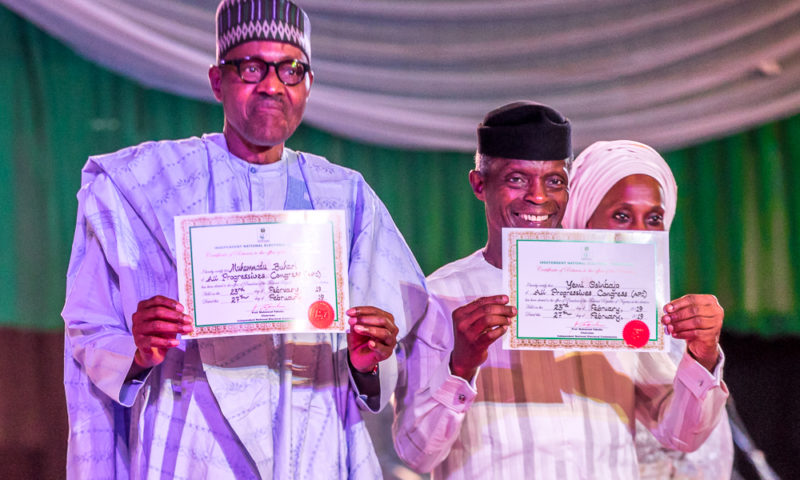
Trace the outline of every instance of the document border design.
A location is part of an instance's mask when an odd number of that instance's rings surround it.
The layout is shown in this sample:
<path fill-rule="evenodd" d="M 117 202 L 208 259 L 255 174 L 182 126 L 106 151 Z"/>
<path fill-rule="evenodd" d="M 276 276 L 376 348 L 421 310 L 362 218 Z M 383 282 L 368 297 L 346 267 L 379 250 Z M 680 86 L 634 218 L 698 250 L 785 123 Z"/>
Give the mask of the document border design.
<path fill-rule="evenodd" d="M 327 332 L 331 331 L 344 332 L 350 327 L 345 314 L 348 295 L 347 268 L 345 261 L 348 257 L 346 251 L 344 210 L 287 210 L 285 211 L 216 213 L 200 215 L 179 216 L 175 217 L 175 225 L 177 245 L 178 269 L 183 268 L 183 272 L 178 272 L 179 288 L 185 296 L 184 306 L 187 314 L 195 318 L 195 285 L 192 261 L 191 228 L 201 226 L 283 223 L 302 223 L 310 217 L 315 217 L 314 223 L 321 223 L 323 219 L 331 224 L 334 247 L 335 303 L 334 307 L 335 317 L 330 327 L 323 329 L 310 328 L 309 332 Z M 192 333 L 183 336 L 187 338 L 194 338 L 291 332 L 290 323 L 270 321 L 252 321 L 254 322 L 224 324 L 201 327 L 195 326 Z"/>
<path fill-rule="evenodd" d="M 668 232 L 561 229 L 511 229 L 503 228 L 504 240 L 503 251 L 505 258 L 503 263 L 504 273 L 508 280 L 506 288 L 509 293 L 509 303 L 519 309 L 517 246 L 519 241 L 533 240 L 540 241 L 618 243 L 645 243 L 654 245 L 656 271 L 655 294 L 659 299 L 659 291 L 664 297 L 663 302 L 669 301 L 669 281 Z M 634 348 L 627 345 L 623 339 L 542 339 L 521 338 L 517 336 L 517 319 L 515 316 L 507 333 L 508 338 L 504 342 L 504 348 L 515 350 L 544 350 L 561 349 L 584 350 L 651 351 L 664 351 L 668 349 L 669 341 L 660 322 L 661 314 L 660 310 L 655 313 L 658 320 L 655 333 L 657 340 L 650 340 L 642 347 Z"/>

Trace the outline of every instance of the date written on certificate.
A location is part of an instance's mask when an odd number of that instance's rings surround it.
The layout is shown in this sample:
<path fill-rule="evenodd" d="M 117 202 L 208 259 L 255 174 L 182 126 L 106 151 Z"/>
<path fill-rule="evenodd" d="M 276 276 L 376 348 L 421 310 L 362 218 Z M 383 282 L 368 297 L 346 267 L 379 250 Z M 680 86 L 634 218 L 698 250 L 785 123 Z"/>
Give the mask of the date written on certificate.
<path fill-rule="evenodd" d="M 665 350 L 668 342 L 659 325 L 659 308 L 668 300 L 669 292 L 667 235 L 662 232 L 636 232 L 603 230 L 503 229 L 504 284 L 510 294 L 511 304 L 517 307 L 518 313 L 504 339 L 504 347 L 512 349 L 550 349 L 559 348 L 601 350 L 633 349 L 648 350 Z"/>
<path fill-rule="evenodd" d="M 179 282 L 179 299 L 194 319 L 194 330 L 190 338 L 264 333 L 315 332 L 345 332 L 348 325 L 344 312 L 348 303 L 347 258 L 344 239 L 345 223 L 344 212 L 336 210 L 293 210 L 285 211 L 195 215 L 176 217 L 175 221 Z"/>

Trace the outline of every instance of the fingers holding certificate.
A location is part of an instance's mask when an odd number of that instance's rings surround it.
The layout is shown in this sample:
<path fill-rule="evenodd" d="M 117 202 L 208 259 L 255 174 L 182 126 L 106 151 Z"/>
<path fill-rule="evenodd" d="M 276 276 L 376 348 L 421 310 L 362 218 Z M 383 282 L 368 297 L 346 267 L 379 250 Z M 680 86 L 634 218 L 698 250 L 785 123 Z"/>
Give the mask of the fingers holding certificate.
<path fill-rule="evenodd" d="M 399 331 L 391 314 L 376 307 L 366 306 L 352 307 L 346 312 L 350 317 L 349 323 L 351 327 L 348 336 L 348 349 L 351 363 L 355 369 L 361 372 L 367 372 L 374 371 L 375 366 L 380 362 L 390 357 L 397 343 L 397 335 Z"/>
<path fill-rule="evenodd" d="M 670 334 L 675 338 L 682 339 L 687 342 L 687 349 L 696 360 L 711 372 L 719 359 L 719 338 L 725 312 L 714 295 L 706 294 L 689 294 L 668 303 L 664 308 L 665 314 L 662 319 Z"/>
<path fill-rule="evenodd" d="M 349 304 L 344 212 L 332 210 L 288 210 L 282 211 L 196 215 L 175 217 L 180 302 L 194 320 L 193 330 L 185 335 L 193 338 L 261 333 L 344 332 L 348 327 L 344 308 Z"/>
<path fill-rule="evenodd" d="M 450 368 L 452 373 L 469 381 L 473 378 L 479 366 L 485 362 L 488 355 L 488 348 L 506 332 L 511 322 L 511 318 L 516 315 L 516 308 L 506 304 L 510 301 L 506 294 L 488 297 L 481 297 L 453 311 L 452 315 L 454 338 L 454 346 L 450 361 Z"/>
<path fill-rule="evenodd" d="M 168 350 L 178 345 L 177 334 L 189 334 L 192 330 L 192 318 L 183 313 L 184 307 L 176 301 L 163 296 L 158 295 L 139 302 L 137 310 L 132 316 L 132 335 L 137 349 L 134 355 L 134 362 L 128 377 L 136 376 L 140 372 L 162 363 Z"/>

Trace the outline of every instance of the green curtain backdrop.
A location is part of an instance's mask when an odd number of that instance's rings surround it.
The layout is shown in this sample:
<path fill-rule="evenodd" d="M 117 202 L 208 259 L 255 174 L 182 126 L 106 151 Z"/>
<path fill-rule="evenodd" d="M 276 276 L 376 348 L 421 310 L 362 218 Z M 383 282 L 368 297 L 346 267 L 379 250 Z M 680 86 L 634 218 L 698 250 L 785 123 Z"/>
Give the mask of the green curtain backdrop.
<path fill-rule="evenodd" d="M 0 25 L 7 40 L 0 45 L 0 181 L 0 285 L 0 325 L 42 329 L 63 328 L 59 313 L 63 303 L 65 275 L 74 228 L 79 173 L 88 155 L 108 152 L 143 141 L 178 138 L 219 130 L 223 124 L 221 108 L 144 88 L 88 62 L 7 9 L 0 9 Z M 770 335 L 800 334 L 800 317 L 797 312 L 800 262 L 797 255 L 800 194 L 794 187 L 800 178 L 800 115 L 741 134 L 666 154 L 679 186 L 678 213 L 671 232 L 672 279 L 673 297 L 690 292 L 716 293 L 726 310 L 726 329 Z M 324 155 L 332 161 L 359 170 L 384 201 L 426 273 L 483 245 L 486 236 L 482 204 L 473 197 L 466 181 L 472 158 L 462 153 L 422 152 L 389 149 L 346 140 L 303 126 L 289 141 L 290 147 Z"/>

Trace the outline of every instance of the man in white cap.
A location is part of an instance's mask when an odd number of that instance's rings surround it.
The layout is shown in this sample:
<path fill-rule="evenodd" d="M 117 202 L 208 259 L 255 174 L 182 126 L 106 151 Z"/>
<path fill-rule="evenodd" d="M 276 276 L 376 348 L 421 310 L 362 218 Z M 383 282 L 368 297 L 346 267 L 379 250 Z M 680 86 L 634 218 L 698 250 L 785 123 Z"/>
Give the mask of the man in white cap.
<path fill-rule="evenodd" d="M 285 0 L 224 0 L 217 10 L 217 62 L 208 71 L 212 91 L 226 113 L 223 133 L 176 141 L 151 142 L 89 159 L 83 171 L 76 232 L 68 274 L 68 289 L 63 315 L 66 326 L 65 384 L 70 422 L 68 476 L 72 478 L 376 478 L 381 469 L 358 409 L 378 410 L 392 395 L 397 375 L 394 347 L 397 339 L 423 314 L 426 302 L 424 280 L 418 266 L 382 203 L 357 172 L 330 164 L 322 157 L 290 150 L 283 145 L 301 121 L 314 77 L 310 65 L 309 18 L 297 5 Z M 192 321 L 178 302 L 173 220 L 176 215 L 285 209 L 344 209 L 349 253 L 350 322 L 351 334 L 277 334 L 189 340 L 178 337 L 192 330 Z"/>
<path fill-rule="evenodd" d="M 406 361 L 398 389 L 393 432 L 397 454 L 416 471 L 433 471 L 433 478 L 469 479 L 484 478 L 602 479 L 639 477 L 633 434 L 636 418 L 642 420 L 663 444 L 683 451 L 697 448 L 717 423 L 727 396 L 719 366 L 712 373 L 690 357 L 677 369 L 665 354 L 640 354 L 627 352 L 505 351 L 499 341 L 516 312 L 502 293 L 501 228 L 558 228 L 567 206 L 567 174 L 571 158 L 570 127 L 568 120 L 552 108 L 530 102 L 516 102 L 490 112 L 479 127 L 476 167 L 468 176 L 475 196 L 485 203 L 488 237 L 487 246 L 467 257 L 445 265 L 427 278 L 430 298 L 425 318 L 401 344 Z M 691 313 L 673 311 L 667 304 L 671 331 L 697 320 L 701 329 L 706 319 L 693 318 Z"/>

